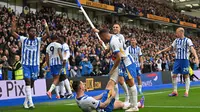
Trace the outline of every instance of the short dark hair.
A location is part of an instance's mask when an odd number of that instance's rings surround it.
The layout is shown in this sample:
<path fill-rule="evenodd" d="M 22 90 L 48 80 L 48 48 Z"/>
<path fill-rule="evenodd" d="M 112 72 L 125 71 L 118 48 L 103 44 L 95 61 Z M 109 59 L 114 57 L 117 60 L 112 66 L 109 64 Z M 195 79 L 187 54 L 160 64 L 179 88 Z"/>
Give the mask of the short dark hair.
<path fill-rule="evenodd" d="M 76 93 L 78 91 L 80 83 L 80 81 L 73 81 L 72 87 Z"/>
<path fill-rule="evenodd" d="M 37 28 L 35 27 L 30 27 L 29 29 L 28 27 L 28 32 L 32 29 L 36 29 L 37 32 Z"/>
<path fill-rule="evenodd" d="M 99 31 L 99 35 L 101 35 L 105 33 L 109 33 L 109 30 L 107 29 L 102 29 Z"/>

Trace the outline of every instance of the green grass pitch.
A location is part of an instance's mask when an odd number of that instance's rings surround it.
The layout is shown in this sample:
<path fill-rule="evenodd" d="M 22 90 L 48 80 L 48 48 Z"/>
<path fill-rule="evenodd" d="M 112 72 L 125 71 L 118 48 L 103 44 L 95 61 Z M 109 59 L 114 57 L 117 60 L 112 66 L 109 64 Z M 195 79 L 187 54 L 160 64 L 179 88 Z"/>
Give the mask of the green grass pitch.
<path fill-rule="evenodd" d="M 168 95 L 171 91 L 170 89 L 166 89 L 157 91 L 150 91 L 144 92 L 145 98 L 145 108 L 140 109 L 140 112 L 200 112 L 200 86 L 194 86 L 196 87 L 191 87 L 189 97 L 187 98 L 183 97 L 184 93 L 184 88 L 179 88 L 179 96 L 177 97 L 168 97 Z M 57 100 L 59 101 L 45 103 L 35 104 L 36 108 L 31 110 L 30 109 L 26 110 L 21 107 L 23 106 L 7 107 L 2 107 L 0 108 L 0 112 L 81 112 L 81 111 L 78 107 L 75 102 L 75 100 Z M 122 95 L 121 94 L 120 98 L 123 102 L 124 99 L 124 96 Z M 116 110 L 113 112 L 124 112 L 124 110 Z M 140 95 L 139 98 L 141 97 Z"/>

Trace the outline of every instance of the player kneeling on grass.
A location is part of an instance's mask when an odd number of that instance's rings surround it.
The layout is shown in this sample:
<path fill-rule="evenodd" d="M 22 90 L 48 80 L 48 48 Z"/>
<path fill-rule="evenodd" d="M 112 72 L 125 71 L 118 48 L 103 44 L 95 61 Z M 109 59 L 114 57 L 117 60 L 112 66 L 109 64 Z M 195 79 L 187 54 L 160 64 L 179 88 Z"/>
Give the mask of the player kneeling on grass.
<path fill-rule="evenodd" d="M 105 91 L 101 94 L 97 96 L 93 97 L 89 96 L 84 93 L 85 91 L 85 87 L 83 83 L 84 82 L 78 81 L 74 81 L 72 85 L 73 89 L 75 90 L 76 94 L 77 95 L 75 99 L 76 99 L 77 104 L 79 107 L 84 112 L 93 112 L 91 111 L 96 110 L 102 112 L 112 112 L 113 109 L 126 109 L 130 107 L 130 103 L 123 102 L 119 101 L 115 101 L 115 94 L 114 89 L 110 89 L 108 85 L 107 86 Z M 138 103 L 138 107 L 144 107 L 144 96 Z"/>

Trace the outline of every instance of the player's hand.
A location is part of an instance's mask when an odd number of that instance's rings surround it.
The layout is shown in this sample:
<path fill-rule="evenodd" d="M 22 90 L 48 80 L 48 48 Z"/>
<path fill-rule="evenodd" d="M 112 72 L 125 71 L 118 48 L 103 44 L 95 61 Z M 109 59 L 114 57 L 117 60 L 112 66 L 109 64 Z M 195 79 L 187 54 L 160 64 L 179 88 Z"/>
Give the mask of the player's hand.
<path fill-rule="evenodd" d="M 42 24 L 46 27 L 48 27 L 48 25 L 45 19 L 42 19 Z"/>
<path fill-rule="evenodd" d="M 99 30 L 95 28 L 93 28 L 92 31 L 96 33 L 99 33 Z"/>

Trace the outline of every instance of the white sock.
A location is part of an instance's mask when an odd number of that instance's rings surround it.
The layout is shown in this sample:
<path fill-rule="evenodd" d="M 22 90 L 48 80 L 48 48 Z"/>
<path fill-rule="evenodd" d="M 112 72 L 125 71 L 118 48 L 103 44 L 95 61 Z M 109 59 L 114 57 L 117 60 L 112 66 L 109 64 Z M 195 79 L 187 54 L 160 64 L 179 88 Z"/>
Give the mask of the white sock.
<path fill-rule="evenodd" d="M 48 92 L 52 92 L 56 87 L 56 85 L 54 84 L 52 84 Z"/>
<path fill-rule="evenodd" d="M 72 94 L 72 92 L 69 81 L 67 78 L 64 82 L 65 84 L 65 86 L 69 94 Z"/>
<path fill-rule="evenodd" d="M 119 100 L 119 91 L 118 84 L 116 84 L 114 88 L 114 89 L 116 93 L 115 100 Z"/>
<path fill-rule="evenodd" d="M 138 107 L 138 103 L 137 105 L 138 101 L 137 90 L 136 85 L 135 85 L 131 87 L 129 87 L 130 101 L 132 107 Z"/>
<path fill-rule="evenodd" d="M 30 105 L 34 104 L 33 103 L 32 98 L 31 87 L 30 86 L 26 86 L 25 88 L 26 96 Z M 26 100 L 26 99 L 25 98 L 25 100 Z"/>
<path fill-rule="evenodd" d="M 65 92 L 64 81 L 60 82 L 59 88 L 60 86 L 61 95 L 63 95 L 64 97 Z"/>
<path fill-rule="evenodd" d="M 24 104 L 28 104 L 28 99 L 27 94 L 25 97 Z"/>
<path fill-rule="evenodd" d="M 140 101 L 139 103 L 138 101 L 137 106 L 140 107 L 141 105 Z"/>
<path fill-rule="evenodd" d="M 189 77 L 185 79 L 185 85 L 186 93 L 188 93 L 190 88 L 190 78 Z"/>
<path fill-rule="evenodd" d="M 121 85 L 125 93 L 126 98 L 124 99 L 127 100 L 129 103 L 129 98 L 130 100 L 129 95 L 128 88 L 126 83 L 125 82 Z M 126 101 L 125 100 L 125 102 L 126 102 Z"/>
<path fill-rule="evenodd" d="M 55 91 L 57 96 L 60 96 L 59 91 L 60 87 L 58 86 L 56 86 Z"/>
<path fill-rule="evenodd" d="M 141 93 L 142 91 L 142 85 L 138 85 L 139 92 Z"/>
<path fill-rule="evenodd" d="M 174 78 L 172 77 L 173 90 L 173 92 L 177 92 L 177 82 L 176 78 Z"/>

